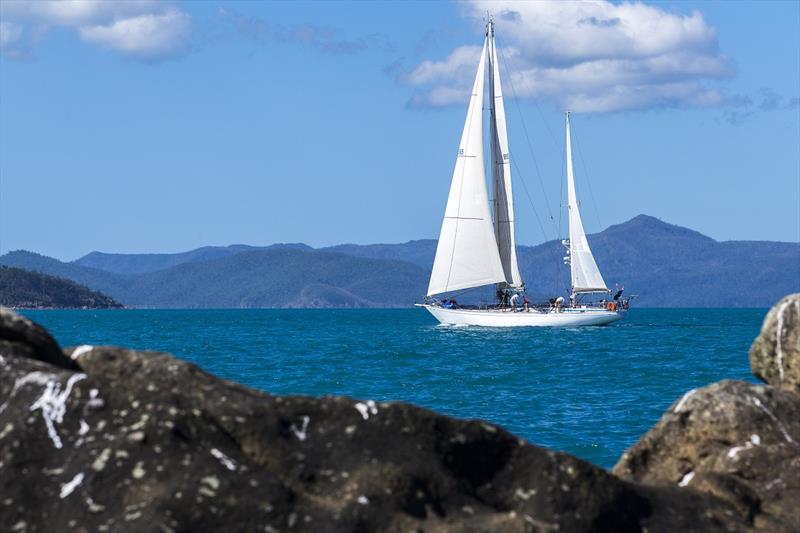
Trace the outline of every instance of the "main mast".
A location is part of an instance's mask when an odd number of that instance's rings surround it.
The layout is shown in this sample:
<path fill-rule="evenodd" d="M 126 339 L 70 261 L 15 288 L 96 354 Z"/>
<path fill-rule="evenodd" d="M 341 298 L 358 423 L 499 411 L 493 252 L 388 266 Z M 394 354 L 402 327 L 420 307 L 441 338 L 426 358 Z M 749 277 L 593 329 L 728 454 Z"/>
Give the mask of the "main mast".
<path fill-rule="evenodd" d="M 498 295 L 502 300 L 507 290 L 520 291 L 524 289 L 524 283 L 520 274 L 516 253 L 513 200 L 509 149 L 506 122 L 493 20 L 490 16 L 486 28 L 486 36 L 488 43 L 489 78 L 490 128 L 490 139 L 492 168 L 493 200 L 493 217 L 495 236 L 504 273 L 506 279 L 496 285 Z"/>

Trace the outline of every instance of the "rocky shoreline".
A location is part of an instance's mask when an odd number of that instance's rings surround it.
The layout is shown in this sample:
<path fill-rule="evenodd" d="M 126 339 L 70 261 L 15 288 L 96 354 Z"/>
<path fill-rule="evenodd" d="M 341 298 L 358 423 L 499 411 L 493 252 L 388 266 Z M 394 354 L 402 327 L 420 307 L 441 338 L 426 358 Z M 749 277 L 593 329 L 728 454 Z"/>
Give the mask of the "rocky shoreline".
<path fill-rule="evenodd" d="M 800 531 L 800 294 L 781 300 L 770 312 L 750 352 L 752 370 L 766 385 L 725 380 L 684 394 L 639 442 L 629 449 L 610 472 L 569 455 L 537 447 L 494 425 L 475 420 L 458 420 L 404 403 L 379 403 L 336 397 L 274 396 L 225 381 L 168 354 L 86 346 L 62 350 L 43 328 L 8 310 L 0 308 L 0 530 L 5 531 L 645 531 Z"/>

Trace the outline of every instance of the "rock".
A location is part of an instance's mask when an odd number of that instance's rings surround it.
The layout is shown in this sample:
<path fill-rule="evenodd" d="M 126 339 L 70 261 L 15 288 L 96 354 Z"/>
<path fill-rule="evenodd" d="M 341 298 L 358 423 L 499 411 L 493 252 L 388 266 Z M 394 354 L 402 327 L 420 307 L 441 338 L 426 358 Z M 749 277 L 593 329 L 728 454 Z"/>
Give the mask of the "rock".
<path fill-rule="evenodd" d="M 739 501 L 710 491 L 686 490 L 675 485 L 653 486 L 625 480 L 569 455 L 533 446 L 498 427 L 479 421 L 456 420 L 408 404 L 363 402 L 340 397 L 277 397 L 222 380 L 167 354 L 84 346 L 69 352 L 81 367 L 79 372 L 41 362 L 41 356 L 6 358 L 0 368 L 0 530 L 61 531 L 71 524 L 86 531 L 148 530 L 377 531 L 688 531 L 747 531 L 751 524 L 742 514 Z M 778 446 L 776 434 L 763 434 L 764 444 Z M 763 394 L 765 407 L 774 407 Z"/>
<path fill-rule="evenodd" d="M 0 306 L 0 362 L 3 357 L 24 357 L 39 360 L 65 369 L 78 370 L 77 364 L 64 354 L 58 344 L 44 328 L 4 307 Z"/>
<path fill-rule="evenodd" d="M 765 319 L 759 336 L 755 340 L 750 349 L 749 355 L 752 372 L 761 380 L 773 386 L 800 393 L 800 292 L 785 297 L 770 310 Z"/>
<path fill-rule="evenodd" d="M 613 470 L 614 474 L 636 482 L 681 487 L 687 491 L 705 493 L 726 501 L 734 506 L 745 523 L 763 531 L 800 531 L 800 411 L 800 400 L 795 394 L 776 388 L 737 381 L 723 381 L 685 394 L 641 440 L 625 453 Z"/>

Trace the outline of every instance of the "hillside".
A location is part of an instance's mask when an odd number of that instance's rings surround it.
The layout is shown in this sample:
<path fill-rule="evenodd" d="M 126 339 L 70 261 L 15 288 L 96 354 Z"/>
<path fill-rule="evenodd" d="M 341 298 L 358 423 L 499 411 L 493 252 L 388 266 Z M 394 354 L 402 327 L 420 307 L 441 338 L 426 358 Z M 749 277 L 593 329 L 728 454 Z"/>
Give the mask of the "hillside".
<path fill-rule="evenodd" d="M 96 251 L 70 264 L 23 250 L 0 256 L 0 263 L 68 278 L 110 295 L 128 305 L 147 307 L 347 307 L 408 306 L 424 296 L 437 241 L 419 240 L 400 244 L 341 245 L 315 250 L 303 244 L 282 244 L 263 247 L 244 246 L 208 247 L 178 254 L 104 254 Z M 753 241 L 718 242 L 697 232 L 642 214 L 628 221 L 587 237 L 608 286 L 625 285 L 627 293 L 639 295 L 636 306 L 665 307 L 768 307 L 784 294 L 800 291 L 800 243 Z M 562 261 L 564 249 L 558 240 L 532 247 L 520 246 L 518 252 L 521 270 L 533 299 L 543 299 L 567 292 L 569 285 L 569 271 Z"/>
<path fill-rule="evenodd" d="M 13 308 L 86 308 L 99 309 L 118 308 L 123 307 L 110 297 L 69 280 L 12 267 L 0 266 L 0 305 Z"/>

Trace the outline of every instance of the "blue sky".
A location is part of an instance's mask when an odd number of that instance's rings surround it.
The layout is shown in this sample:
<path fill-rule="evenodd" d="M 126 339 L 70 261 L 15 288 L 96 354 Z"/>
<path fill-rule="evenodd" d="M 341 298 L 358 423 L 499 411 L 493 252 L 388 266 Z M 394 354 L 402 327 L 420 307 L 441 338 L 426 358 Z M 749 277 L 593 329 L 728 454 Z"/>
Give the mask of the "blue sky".
<path fill-rule="evenodd" d="M 499 43 L 511 74 L 505 82 L 520 243 L 533 244 L 555 237 L 562 180 L 563 109 L 572 108 L 576 177 L 587 231 L 594 232 L 644 212 L 722 240 L 800 240 L 800 2 L 529 3 L 495 2 L 262 3 L 258 2 L 45 2 L 2 2 L 0 21 L 0 252 L 23 248 L 70 260 L 94 250 L 113 252 L 174 252 L 211 244 L 301 242 L 316 246 L 343 243 L 395 242 L 437 237 L 466 108 L 464 95 L 477 64 L 474 48 L 482 45 L 482 14 L 488 5 L 496 15 Z"/>

